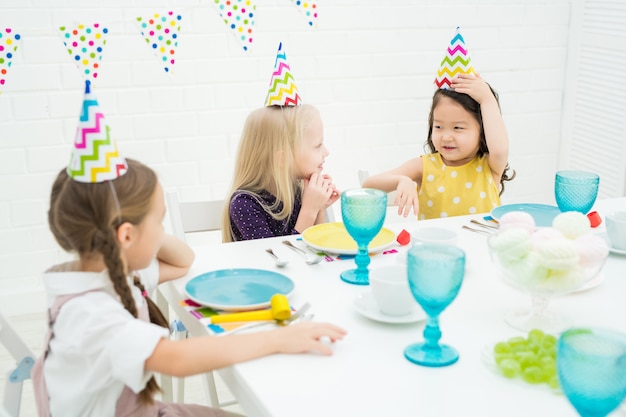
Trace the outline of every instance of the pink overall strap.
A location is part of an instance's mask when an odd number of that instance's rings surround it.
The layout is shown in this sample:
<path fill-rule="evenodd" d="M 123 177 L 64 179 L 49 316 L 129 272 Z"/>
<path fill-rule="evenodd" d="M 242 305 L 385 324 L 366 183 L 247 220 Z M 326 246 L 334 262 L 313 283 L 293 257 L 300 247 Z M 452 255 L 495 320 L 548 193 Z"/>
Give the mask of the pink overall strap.
<path fill-rule="evenodd" d="M 64 295 L 56 297 L 53 304 L 48 311 L 48 330 L 45 339 L 44 346 L 44 350 L 42 354 L 36 361 L 31 371 L 31 376 L 33 383 L 36 404 L 39 417 L 50 417 L 49 404 L 49 396 L 43 372 L 43 368 L 44 362 L 48 354 L 50 341 L 54 336 L 52 328 L 62 306 L 71 299 L 93 291 L 101 291 L 99 290 L 91 290 L 79 293 Z"/>

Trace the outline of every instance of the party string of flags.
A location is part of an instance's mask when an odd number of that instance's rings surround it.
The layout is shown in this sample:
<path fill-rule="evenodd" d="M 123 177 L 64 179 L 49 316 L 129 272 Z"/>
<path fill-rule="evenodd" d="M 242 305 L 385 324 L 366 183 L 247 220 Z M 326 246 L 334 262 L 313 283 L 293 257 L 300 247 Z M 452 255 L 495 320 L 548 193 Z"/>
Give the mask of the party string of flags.
<path fill-rule="evenodd" d="M 140 16 L 136 18 L 140 33 L 146 43 L 151 49 L 167 73 L 171 73 L 176 59 L 176 54 L 181 28 L 182 14 L 172 11 L 165 13 L 157 13 L 147 16 Z M 105 41 L 103 36 L 108 30 L 98 24 L 90 25 L 80 24 L 71 28 L 63 25 L 60 29 L 63 35 L 63 40 L 70 55 L 74 56 L 77 64 L 93 82 L 97 78 L 99 65 Z M 256 19 L 256 0 L 212 0 L 224 22 L 241 44 L 244 51 L 248 51 L 253 43 L 254 39 L 253 32 Z M 11 66 L 17 50 L 21 36 L 15 32 L 13 27 L 0 28 L 0 95 L 6 85 L 7 75 Z M 298 9 L 310 27 L 317 27 L 318 9 L 316 2 L 301 0 L 289 0 Z M 88 46 L 95 46 L 89 54 L 85 55 L 85 41 Z M 82 53 L 80 60 L 76 59 L 78 52 Z"/>

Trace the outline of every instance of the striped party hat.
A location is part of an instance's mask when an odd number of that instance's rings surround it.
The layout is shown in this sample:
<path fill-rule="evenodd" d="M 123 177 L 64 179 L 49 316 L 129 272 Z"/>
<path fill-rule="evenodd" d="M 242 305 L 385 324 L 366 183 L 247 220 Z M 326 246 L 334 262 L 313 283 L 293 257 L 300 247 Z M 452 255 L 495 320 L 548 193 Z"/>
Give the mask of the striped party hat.
<path fill-rule="evenodd" d="M 107 124 L 102 111 L 90 87 L 90 81 L 87 79 L 84 99 L 70 162 L 67 169 L 68 175 L 76 181 L 87 183 L 98 183 L 115 179 L 124 174 L 128 168 L 126 161 L 118 152 L 117 144 L 110 135 L 110 128 Z"/>
<path fill-rule="evenodd" d="M 265 102 L 265 107 L 274 106 L 296 106 L 301 104 L 301 99 L 298 93 L 290 67 L 286 59 L 286 54 L 283 49 L 281 41 L 278 48 L 274 68 Z"/>
<path fill-rule="evenodd" d="M 447 49 L 446 55 L 441 62 L 440 67 L 437 72 L 437 76 L 434 82 L 438 89 L 450 89 L 451 82 L 454 77 L 460 73 L 476 75 L 476 73 L 471 64 L 471 60 L 463 37 L 460 32 L 460 28 L 457 27 L 455 36 L 452 39 Z"/>

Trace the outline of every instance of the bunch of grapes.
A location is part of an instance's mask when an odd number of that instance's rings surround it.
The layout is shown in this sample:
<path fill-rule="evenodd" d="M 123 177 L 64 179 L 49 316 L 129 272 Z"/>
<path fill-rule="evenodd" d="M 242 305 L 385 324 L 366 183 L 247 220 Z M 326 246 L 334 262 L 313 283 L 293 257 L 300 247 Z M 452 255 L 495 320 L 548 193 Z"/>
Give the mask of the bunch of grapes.
<path fill-rule="evenodd" d="M 559 388 L 556 366 L 556 347 L 557 341 L 556 337 L 545 333 L 538 329 L 532 329 L 526 338 L 519 336 L 497 343 L 493 349 L 495 361 L 500 372 L 507 378 L 514 378 L 521 377 L 526 383 L 537 384 L 545 383 L 555 390 Z"/>

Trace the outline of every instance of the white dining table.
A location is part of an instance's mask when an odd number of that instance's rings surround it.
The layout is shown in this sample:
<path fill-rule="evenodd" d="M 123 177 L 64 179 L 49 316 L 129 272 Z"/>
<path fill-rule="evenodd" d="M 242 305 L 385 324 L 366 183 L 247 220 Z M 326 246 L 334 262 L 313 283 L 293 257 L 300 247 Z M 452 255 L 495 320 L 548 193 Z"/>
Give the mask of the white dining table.
<path fill-rule="evenodd" d="M 309 301 L 314 320 L 334 323 L 348 330 L 345 339 L 332 345 L 333 355 L 303 354 L 296 355 L 278 354 L 231 366 L 218 371 L 249 417 L 390 416 L 574 416 L 578 415 L 562 394 L 556 393 L 545 384 L 531 385 L 519 379 L 506 379 L 484 363 L 482 356 L 495 342 L 525 334 L 504 322 L 504 315 L 510 311 L 531 308 L 531 297 L 508 285 L 498 275 L 490 259 L 485 236 L 462 228 L 473 219 L 483 220 L 484 214 L 423 221 L 407 221 L 392 213 L 387 216 L 385 226 L 396 233 L 404 229 L 411 233 L 421 227 L 437 226 L 458 232 L 458 244 L 466 253 L 466 272 L 459 295 L 440 317 L 443 343 L 453 346 L 461 354 L 458 362 L 448 367 L 432 368 L 415 365 L 404 358 L 403 351 L 407 345 L 423 340 L 424 321 L 406 324 L 391 324 L 375 321 L 361 315 L 355 308 L 355 298 L 370 288 L 344 283 L 340 278 L 340 272 L 356 267 L 353 260 L 324 261 L 315 265 L 306 265 L 304 259 L 281 243 L 285 238 L 303 247 L 298 235 L 292 236 L 194 247 L 196 259 L 188 276 L 162 285 L 165 296 L 193 337 L 212 333 L 178 304 L 185 297 L 185 283 L 201 273 L 225 268 L 255 268 L 279 272 L 292 279 L 296 285 L 290 300 L 295 308 Z M 570 320 L 573 326 L 599 326 L 626 332 L 626 256 L 610 253 L 601 273 L 604 278 L 600 284 L 587 290 L 551 299 L 546 309 Z M 626 197 L 596 201 L 594 208 L 603 217 L 611 211 L 626 210 Z M 408 249 L 394 244 L 397 253 L 373 255 L 370 268 L 399 262 Z M 289 260 L 288 266 L 279 269 L 264 250 L 271 247 L 280 257 Z M 596 229 L 601 234 L 605 222 Z"/>

